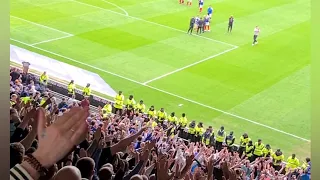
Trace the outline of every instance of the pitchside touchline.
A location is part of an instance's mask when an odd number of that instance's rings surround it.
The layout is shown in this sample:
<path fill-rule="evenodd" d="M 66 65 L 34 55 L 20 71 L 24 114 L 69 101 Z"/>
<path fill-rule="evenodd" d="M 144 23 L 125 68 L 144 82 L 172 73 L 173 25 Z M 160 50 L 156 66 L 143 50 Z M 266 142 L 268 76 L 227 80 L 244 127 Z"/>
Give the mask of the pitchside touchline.
<path fill-rule="evenodd" d="M 203 104 L 187 98 L 168 92 L 152 86 L 148 85 L 142 83 L 111 72 L 105 70 L 76 60 L 59 54 L 34 46 L 11 38 L 11 40 L 12 40 L 30 47 L 55 55 L 74 62 L 78 63 L 97 70 L 104 72 L 123 79 L 130 81 L 135 83 L 158 91 L 175 97 L 179 98 L 198 105 L 217 111 L 230 116 L 235 117 L 239 119 L 244 120 L 251 123 L 267 128 L 280 133 L 285 134 L 292 137 L 308 142 L 310 142 L 310 140 L 303 138 L 287 132 L 277 129 L 267 125 L 262 124 L 246 118 L 227 112 L 210 106 Z"/>

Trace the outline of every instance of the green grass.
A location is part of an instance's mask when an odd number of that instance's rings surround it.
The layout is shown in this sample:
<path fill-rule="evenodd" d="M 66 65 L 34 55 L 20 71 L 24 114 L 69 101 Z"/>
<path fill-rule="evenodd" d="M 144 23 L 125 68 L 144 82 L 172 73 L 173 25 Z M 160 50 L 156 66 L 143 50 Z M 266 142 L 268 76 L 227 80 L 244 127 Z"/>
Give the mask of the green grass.
<path fill-rule="evenodd" d="M 28 49 L 99 74 L 113 89 L 124 91 L 125 95 L 134 94 L 136 100 L 144 99 L 147 106 L 155 105 L 157 109 L 164 106 L 168 114 L 173 111 L 179 114 L 186 112 L 189 120 L 194 119 L 214 126 L 216 131 L 223 124 L 228 131 L 234 131 L 237 137 L 246 131 L 255 142 L 260 137 L 274 149 L 281 148 L 286 156 L 295 153 L 302 159 L 310 155 L 310 143 L 274 130 L 277 129 L 310 140 L 310 53 L 309 49 L 310 29 L 310 0 L 265 0 L 261 1 L 247 0 L 205 0 L 205 9 L 211 3 L 215 10 L 212 21 L 211 32 L 199 36 L 191 36 L 181 31 L 186 31 L 190 17 L 198 14 L 196 3 L 191 7 L 179 5 L 177 1 L 165 0 L 147 0 L 142 2 L 129 0 L 107 0 L 82 0 L 76 1 L 60 0 L 49 1 L 43 0 L 15 0 L 11 2 L 11 38 L 24 43 L 11 40 L 12 44 Z M 145 87 L 142 83 L 206 58 L 229 50 L 235 46 L 238 48 L 191 67 L 182 70 L 152 82 Z M 257 24 L 262 28 L 258 46 L 252 47 L 252 31 Z M 226 34 L 227 18 L 233 14 L 235 18 L 234 30 L 232 34 Z M 26 45 L 66 36 L 67 32 L 75 36 L 31 46 Z M 114 3 L 128 12 L 129 16 L 119 15 L 124 11 L 111 4 Z M 130 81 L 110 74 L 106 71 L 134 80 Z M 69 58 L 51 54 L 35 47 L 56 53 Z M 74 59 L 87 65 L 72 61 L 68 58 Z M 243 120 L 244 117 L 259 124 Z M 271 129 L 260 125 L 264 125 L 275 128 Z M 233 116 L 222 112 L 238 115 Z M 15 18 L 22 18 L 28 21 Z M 44 25 L 40 26 L 33 23 Z"/>

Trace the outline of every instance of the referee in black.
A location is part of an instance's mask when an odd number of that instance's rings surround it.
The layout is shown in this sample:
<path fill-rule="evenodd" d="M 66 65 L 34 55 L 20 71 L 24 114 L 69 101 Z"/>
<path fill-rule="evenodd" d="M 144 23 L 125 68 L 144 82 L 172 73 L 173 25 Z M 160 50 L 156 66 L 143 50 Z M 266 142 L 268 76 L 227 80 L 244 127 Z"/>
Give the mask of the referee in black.
<path fill-rule="evenodd" d="M 204 32 L 203 25 L 204 27 L 204 21 L 201 17 L 199 21 L 198 20 L 197 34 L 199 33 L 200 30 L 200 34 Z"/>
<path fill-rule="evenodd" d="M 192 17 L 190 20 L 189 28 L 187 33 L 189 34 L 193 34 L 192 33 L 194 27 L 195 21 L 195 17 Z"/>
<path fill-rule="evenodd" d="M 232 15 L 229 19 L 228 24 L 228 33 L 231 33 L 233 26 L 234 19 Z"/>

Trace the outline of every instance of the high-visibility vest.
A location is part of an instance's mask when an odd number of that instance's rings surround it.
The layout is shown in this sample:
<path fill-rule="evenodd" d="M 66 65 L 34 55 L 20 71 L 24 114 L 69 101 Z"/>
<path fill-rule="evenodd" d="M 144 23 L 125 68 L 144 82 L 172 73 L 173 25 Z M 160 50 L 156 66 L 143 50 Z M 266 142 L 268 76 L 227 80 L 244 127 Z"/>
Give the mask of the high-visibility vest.
<path fill-rule="evenodd" d="M 112 112 L 112 108 L 111 104 L 106 104 L 103 108 L 102 110 L 107 111 L 103 114 L 104 116 L 105 117 L 111 113 Z"/>
<path fill-rule="evenodd" d="M 257 141 L 254 145 L 255 149 L 253 153 L 254 155 L 259 156 L 263 156 L 263 153 L 264 145 L 262 142 L 259 146 Z"/>
<path fill-rule="evenodd" d="M 40 84 L 41 83 L 47 84 L 48 80 L 48 75 L 46 74 L 47 75 L 42 74 L 40 77 L 39 82 L 40 80 Z M 44 82 L 45 81 L 47 82 Z"/>
<path fill-rule="evenodd" d="M 136 105 L 136 109 L 142 113 L 146 112 L 145 111 L 145 105 L 144 104 L 140 104 L 140 103 Z"/>
<path fill-rule="evenodd" d="M 247 157 L 251 157 L 252 155 L 252 150 L 254 147 L 255 146 L 250 146 L 246 145 L 245 153 Z"/>
<path fill-rule="evenodd" d="M 191 127 L 191 123 L 189 124 L 188 133 L 189 133 L 193 135 L 195 134 L 195 127 Z"/>
<path fill-rule="evenodd" d="M 156 115 L 156 110 L 151 111 L 149 108 L 148 115 L 150 119 L 152 117 L 153 119 Z"/>
<path fill-rule="evenodd" d="M 21 98 L 22 102 L 25 104 L 26 104 L 32 99 L 28 96 L 26 97 Z"/>
<path fill-rule="evenodd" d="M 226 137 L 226 142 L 228 146 L 232 146 L 233 144 L 233 140 L 235 139 L 234 136 L 230 136 L 230 135 Z"/>
<path fill-rule="evenodd" d="M 118 109 L 123 109 L 124 97 L 124 95 L 120 94 L 122 95 L 117 94 L 114 99 L 115 100 L 114 107 Z"/>
<path fill-rule="evenodd" d="M 196 127 L 195 130 L 197 136 L 202 136 L 204 132 L 204 129 L 199 127 Z"/>
<path fill-rule="evenodd" d="M 175 123 L 176 125 L 177 121 L 177 117 L 175 116 L 172 117 L 171 115 L 169 116 L 168 117 L 168 121 L 172 123 Z"/>
<path fill-rule="evenodd" d="M 166 119 L 166 115 L 167 117 L 166 112 L 164 112 L 158 111 L 158 112 L 157 116 L 159 121 L 164 121 L 162 120 Z"/>
<path fill-rule="evenodd" d="M 269 149 L 269 150 L 266 148 L 264 148 L 263 151 L 264 157 L 270 157 L 273 153 L 272 149 Z"/>
<path fill-rule="evenodd" d="M 286 166 L 291 169 L 293 170 L 299 167 L 300 163 L 298 158 L 295 157 L 293 160 L 292 156 L 291 156 L 287 159 L 287 163 Z"/>
<path fill-rule="evenodd" d="M 249 138 L 244 138 L 242 135 L 240 138 L 240 145 L 238 146 L 242 147 L 246 147 L 246 146 L 251 139 Z"/>
<path fill-rule="evenodd" d="M 218 142 L 224 142 L 226 134 L 224 131 L 222 133 L 220 129 L 217 133 L 216 140 Z"/>
<path fill-rule="evenodd" d="M 90 96 L 91 94 L 91 88 L 89 87 L 84 87 L 83 91 L 83 95 L 86 96 Z"/>
<path fill-rule="evenodd" d="M 205 143 L 205 145 L 209 145 L 210 143 L 210 138 L 212 134 L 213 133 L 207 132 L 205 132 L 203 136 L 203 143 Z"/>
<path fill-rule="evenodd" d="M 75 94 L 75 84 L 74 83 L 70 83 L 68 86 L 68 93 L 71 94 Z"/>
<path fill-rule="evenodd" d="M 273 165 L 281 165 L 281 163 L 284 159 L 284 155 L 282 154 L 283 155 L 279 155 L 279 156 L 274 153 L 273 154 L 272 156 L 273 160 Z"/>
<path fill-rule="evenodd" d="M 188 122 L 188 121 L 186 117 L 182 117 L 179 119 L 179 123 L 181 127 L 186 127 Z"/>
<path fill-rule="evenodd" d="M 133 109 L 134 108 L 136 103 L 134 99 L 129 100 L 131 99 L 127 99 L 126 105 L 128 109 L 129 109 L 131 105 Z"/>
<path fill-rule="evenodd" d="M 10 99 L 10 103 L 11 107 L 15 105 L 17 103 L 15 102 L 11 100 Z"/>

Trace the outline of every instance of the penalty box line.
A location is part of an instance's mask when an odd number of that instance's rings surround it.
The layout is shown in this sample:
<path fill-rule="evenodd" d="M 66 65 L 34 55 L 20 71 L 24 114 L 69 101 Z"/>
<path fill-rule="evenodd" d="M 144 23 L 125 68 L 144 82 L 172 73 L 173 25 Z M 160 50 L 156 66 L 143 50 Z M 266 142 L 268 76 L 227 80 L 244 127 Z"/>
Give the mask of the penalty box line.
<path fill-rule="evenodd" d="M 211 60 L 211 59 L 224 54 L 229 52 L 238 48 L 239 47 L 234 47 L 230 49 L 228 49 L 217 54 L 215 54 L 199 61 L 193 63 L 177 69 L 173 71 L 167 73 L 152 79 L 144 82 L 141 84 L 145 85 L 168 76 L 181 71 L 194 66 L 209 60 Z"/>
<path fill-rule="evenodd" d="M 53 52 L 39 47 L 28 44 L 12 38 L 9 38 L 14 41 L 25 45 L 48 53 L 77 63 L 100 71 L 129 81 L 149 88 L 163 93 L 189 102 L 204 107 L 208 108 L 221 113 L 224 114 L 234 117 L 241 120 L 246 121 L 251 123 L 277 132 L 306 142 L 311 142 L 310 140 L 281 130 L 249 119 L 226 111 L 210 106 L 201 103 L 181 96 L 152 86 L 146 84 L 146 85 L 142 83 L 132 79 L 117 74 L 85 63 Z"/>

